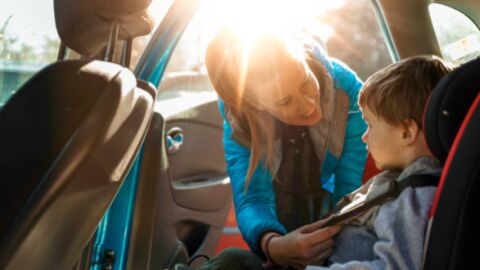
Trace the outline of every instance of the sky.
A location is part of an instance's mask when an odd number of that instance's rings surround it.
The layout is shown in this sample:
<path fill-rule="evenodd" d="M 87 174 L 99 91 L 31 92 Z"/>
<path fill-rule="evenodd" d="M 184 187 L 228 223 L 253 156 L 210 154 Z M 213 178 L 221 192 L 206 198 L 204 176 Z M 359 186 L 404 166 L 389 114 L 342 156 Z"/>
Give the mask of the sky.
<path fill-rule="evenodd" d="M 3 3 L 0 4 L 0 27 L 2 27 L 8 16 L 13 15 L 8 27 L 8 30 L 12 31 L 12 30 L 20 36 L 29 35 L 36 33 L 53 37 L 57 36 L 55 28 L 53 8 L 53 0 L 2 0 Z M 343 3 L 343 0 L 326 0 L 328 1 L 317 0 L 316 2 L 325 2 L 332 6 L 339 3 Z M 161 1 L 154 1 L 154 5 L 159 3 Z"/>
<path fill-rule="evenodd" d="M 0 28 L 2 27 L 10 15 L 13 15 L 7 27 L 6 34 L 20 39 L 20 43 L 27 43 L 33 46 L 42 46 L 46 35 L 51 38 L 58 38 L 55 27 L 53 7 L 53 0 L 1 0 L 0 9 Z M 170 0 L 154 0 L 150 10 L 158 9 L 158 12 L 152 11 L 163 17 L 165 7 L 170 5 L 165 2 L 173 2 Z M 303 0 L 302 2 L 311 2 L 332 7 L 343 4 L 345 0 Z M 291 1 L 298 5 L 296 1 Z"/>
<path fill-rule="evenodd" d="M 1 0 L 0 9 L 0 27 L 2 27 L 9 16 L 13 15 L 7 27 L 7 34 L 14 35 L 21 39 L 21 41 L 29 43 L 32 45 L 41 45 L 43 41 L 43 37 L 47 36 L 51 38 L 58 38 L 55 26 L 53 7 L 53 0 Z M 172 0 L 153 0 L 150 8 L 154 13 L 155 17 L 162 17 L 170 4 L 171 4 Z M 159 18 L 156 18 L 157 23 Z"/>
<path fill-rule="evenodd" d="M 7 27 L 7 34 L 17 36 L 22 41 L 30 43 L 32 45 L 39 45 L 43 42 L 43 38 L 45 35 L 53 38 L 57 37 L 54 20 L 53 7 L 53 0 L 2 0 L 3 4 L 0 4 L 0 27 L 4 27 L 3 26 L 9 16 L 13 15 Z"/>

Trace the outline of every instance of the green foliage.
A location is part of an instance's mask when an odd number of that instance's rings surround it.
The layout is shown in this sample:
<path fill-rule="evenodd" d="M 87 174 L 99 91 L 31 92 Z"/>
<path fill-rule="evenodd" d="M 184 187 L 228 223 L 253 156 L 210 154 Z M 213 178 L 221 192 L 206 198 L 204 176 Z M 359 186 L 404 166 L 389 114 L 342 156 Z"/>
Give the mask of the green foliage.
<path fill-rule="evenodd" d="M 4 104 L 16 90 L 38 70 L 47 64 L 55 61 L 57 57 L 57 52 L 59 47 L 60 41 L 45 35 L 41 36 L 42 42 L 38 45 L 30 44 L 27 40 L 19 37 L 15 30 L 9 28 L 13 15 L 9 15 L 3 23 L 0 23 L 0 107 Z"/>
<path fill-rule="evenodd" d="M 41 47 L 35 46 L 20 38 L 18 36 L 14 31 L 9 29 L 9 24 L 13 16 L 12 14 L 1 24 L 0 31 L 0 61 L 8 61 L 42 63 L 46 64 L 55 61 L 60 43 L 59 39 L 54 39 L 46 35 L 42 36 L 43 44 Z"/>

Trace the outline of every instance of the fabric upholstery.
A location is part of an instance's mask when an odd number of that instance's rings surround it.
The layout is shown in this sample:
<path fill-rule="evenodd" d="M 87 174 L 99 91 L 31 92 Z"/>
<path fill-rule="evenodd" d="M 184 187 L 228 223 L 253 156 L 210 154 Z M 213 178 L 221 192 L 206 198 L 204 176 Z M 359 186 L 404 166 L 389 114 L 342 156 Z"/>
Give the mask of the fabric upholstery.
<path fill-rule="evenodd" d="M 480 89 L 480 59 L 479 58 L 463 65 L 449 74 L 439 82 L 429 99 L 424 116 L 424 127 L 426 139 L 430 149 L 435 156 L 444 162 L 446 159 L 451 146 L 458 130 L 466 113 Z"/>
<path fill-rule="evenodd" d="M 63 43 L 69 47 L 82 55 L 91 56 L 100 52 L 107 45 L 112 22 L 116 20 L 119 24 L 119 39 L 125 39 L 145 35 L 151 32 L 154 26 L 153 17 L 146 11 L 151 1 L 152 0 L 137 0 L 133 1 L 121 0 L 54 0 L 55 19 L 57 31 Z"/>
<path fill-rule="evenodd" d="M 480 58 L 479 58 L 461 66 L 441 80 L 434 90 L 427 104 L 424 116 L 424 126 L 427 142 L 432 152 L 445 163 L 440 182 L 433 204 L 431 212 L 431 228 L 428 239 L 424 265 L 424 269 L 431 270 L 452 269 L 466 269 L 477 262 L 475 249 L 470 248 L 477 244 L 480 237 L 477 229 L 480 225 L 480 221 L 476 216 L 480 210 L 479 206 L 480 178 L 480 79 Z"/>
<path fill-rule="evenodd" d="M 98 61 L 70 60 L 55 63 L 45 68 L 24 84 L 0 111 L 0 181 L 2 185 L 0 192 L 0 269 L 70 269 L 92 235 L 121 185 L 141 145 L 150 121 L 155 93 L 149 84 L 139 83 L 131 71 L 116 64 Z"/>

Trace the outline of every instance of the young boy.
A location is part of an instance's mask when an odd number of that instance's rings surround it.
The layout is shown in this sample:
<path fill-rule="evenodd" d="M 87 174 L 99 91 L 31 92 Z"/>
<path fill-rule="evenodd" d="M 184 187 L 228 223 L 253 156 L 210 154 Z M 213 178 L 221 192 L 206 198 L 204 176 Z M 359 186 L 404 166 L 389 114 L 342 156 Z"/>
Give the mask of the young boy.
<path fill-rule="evenodd" d="M 368 129 L 362 137 L 378 168 L 384 171 L 374 177 L 354 194 L 350 195 L 350 199 L 361 200 L 385 182 L 394 180 L 399 182 L 412 175 L 430 175 L 439 176 L 441 172 L 441 164 L 433 157 L 426 144 L 422 129 L 422 114 L 428 97 L 439 80 L 451 70 L 439 58 L 432 56 L 421 56 L 409 58 L 391 65 L 377 72 L 368 79 L 359 95 L 359 102 L 364 118 L 368 124 Z M 344 222 L 345 226 L 336 238 L 334 250 L 328 262 L 329 269 L 421 269 L 422 259 L 428 215 L 437 186 L 421 186 L 415 188 L 407 187 L 395 199 L 374 207 L 354 218 Z M 306 269 L 324 269 L 324 267 L 310 266 Z"/>

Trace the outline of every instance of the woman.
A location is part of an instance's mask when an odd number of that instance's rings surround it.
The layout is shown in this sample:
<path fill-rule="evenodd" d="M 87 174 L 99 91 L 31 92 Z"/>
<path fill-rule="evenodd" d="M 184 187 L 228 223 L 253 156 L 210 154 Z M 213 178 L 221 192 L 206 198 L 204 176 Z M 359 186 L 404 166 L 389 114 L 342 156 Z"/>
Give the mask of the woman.
<path fill-rule="evenodd" d="M 333 245 L 331 238 L 339 230 L 338 226 L 321 229 L 321 224 L 315 223 L 340 197 L 354 190 L 361 185 L 361 178 L 367 153 L 361 138 L 366 128 L 357 105 L 357 95 L 362 85 L 356 74 L 340 61 L 327 57 L 318 40 L 303 42 L 288 41 L 273 33 L 260 35 L 252 42 L 247 42 L 232 29 L 222 29 L 209 45 L 206 56 L 206 63 L 210 79 L 220 98 L 219 108 L 224 120 L 224 147 L 228 170 L 232 185 L 237 221 L 242 235 L 254 253 L 230 250 L 209 263 L 218 265 L 227 260 L 242 260 L 244 264 L 241 268 L 259 268 L 262 260 L 253 253 L 267 259 L 267 266 L 275 264 L 300 268 L 308 264 L 318 264 L 328 256 Z"/>

